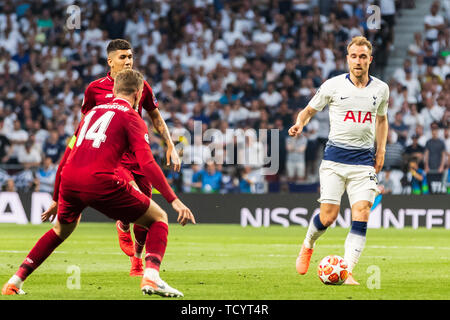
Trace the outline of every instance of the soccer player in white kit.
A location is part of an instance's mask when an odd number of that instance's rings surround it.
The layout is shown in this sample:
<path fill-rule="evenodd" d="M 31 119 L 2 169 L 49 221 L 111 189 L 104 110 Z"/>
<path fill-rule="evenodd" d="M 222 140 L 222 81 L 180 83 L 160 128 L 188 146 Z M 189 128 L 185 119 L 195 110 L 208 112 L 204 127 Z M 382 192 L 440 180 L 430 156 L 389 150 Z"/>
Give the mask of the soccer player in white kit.
<path fill-rule="evenodd" d="M 372 60 L 372 45 L 365 37 L 360 36 L 353 38 L 347 47 L 347 61 L 350 73 L 334 77 L 324 82 L 306 108 L 299 113 L 296 123 L 288 130 L 291 136 L 300 135 L 304 127 L 316 113 L 328 105 L 330 117 L 330 129 L 329 138 L 319 170 L 320 180 L 320 213 L 313 218 L 310 224 L 296 263 L 297 272 L 303 275 L 307 272 L 315 242 L 336 219 L 340 209 L 340 203 L 343 192 L 347 191 L 352 212 L 352 227 L 346 239 L 344 260 L 348 263 L 349 276 L 344 284 L 359 284 L 353 277 L 352 272 L 360 257 L 366 241 L 367 224 L 371 207 L 378 192 L 376 174 L 383 168 L 388 127 L 387 112 L 389 94 L 389 86 L 384 82 L 369 75 L 369 67 Z"/>

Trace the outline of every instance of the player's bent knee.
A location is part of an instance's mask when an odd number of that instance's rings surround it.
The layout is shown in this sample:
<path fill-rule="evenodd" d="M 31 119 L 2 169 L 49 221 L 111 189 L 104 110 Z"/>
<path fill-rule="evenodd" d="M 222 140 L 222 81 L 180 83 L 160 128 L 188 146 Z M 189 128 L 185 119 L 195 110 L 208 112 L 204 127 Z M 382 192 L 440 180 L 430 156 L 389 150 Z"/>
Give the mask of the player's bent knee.
<path fill-rule="evenodd" d="M 330 226 L 336 219 L 337 217 L 337 215 L 326 215 L 322 216 L 321 214 L 321 218 L 320 218 L 323 225 L 326 227 Z"/>
<path fill-rule="evenodd" d="M 371 202 L 367 201 L 359 201 L 352 205 L 352 216 L 353 220 L 364 221 L 368 221 L 372 204 Z"/>
<path fill-rule="evenodd" d="M 61 223 L 57 220 L 53 228 L 53 229 L 55 233 L 59 238 L 63 240 L 67 239 L 70 235 L 75 229 L 78 224 L 79 220 L 78 218 L 77 221 L 73 223 L 67 224 L 63 224 Z"/>
<path fill-rule="evenodd" d="M 149 228 L 152 223 L 157 222 L 163 222 L 167 224 L 168 224 L 168 217 L 166 212 L 153 200 L 150 203 L 150 205 L 144 214 L 135 221 L 133 222 L 136 224 L 140 225 L 144 227 Z"/>
<path fill-rule="evenodd" d="M 340 205 L 335 203 L 321 203 L 320 210 L 320 219 L 323 225 L 327 227 L 331 225 L 337 218 L 339 211 Z"/>
<path fill-rule="evenodd" d="M 163 222 L 167 224 L 168 224 L 168 217 L 166 212 L 164 211 L 162 212 L 161 212 L 159 216 L 156 219 L 155 217 L 155 221 Z"/>

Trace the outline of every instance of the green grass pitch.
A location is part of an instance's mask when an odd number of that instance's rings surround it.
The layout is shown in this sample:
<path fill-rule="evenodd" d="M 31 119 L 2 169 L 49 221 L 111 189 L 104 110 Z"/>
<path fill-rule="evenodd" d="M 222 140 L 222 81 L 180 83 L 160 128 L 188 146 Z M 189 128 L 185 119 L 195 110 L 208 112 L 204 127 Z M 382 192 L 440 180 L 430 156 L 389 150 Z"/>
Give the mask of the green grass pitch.
<path fill-rule="evenodd" d="M 318 279 L 316 268 L 320 259 L 329 254 L 343 255 L 345 238 L 348 230 L 340 228 L 330 228 L 317 242 L 309 272 L 303 277 L 295 272 L 295 261 L 307 228 L 296 226 L 287 228 L 272 226 L 268 228 L 243 228 L 237 225 L 189 225 L 182 227 L 171 223 L 167 251 L 161 267 L 161 277 L 171 285 L 184 293 L 184 299 L 195 300 L 225 299 L 230 300 L 305 300 L 337 299 L 368 300 L 393 299 L 450 299 L 450 232 L 444 229 L 369 229 L 365 249 L 359 263 L 354 271 L 355 278 L 360 282 L 361 286 L 325 286 Z M 140 278 L 129 277 L 129 259 L 120 251 L 114 223 L 81 223 L 77 230 L 29 277 L 23 288 L 28 295 L 10 297 L 0 296 L 0 300 L 39 299 L 165 299 L 157 296 L 143 296 L 139 288 Z M 18 267 L 39 237 L 50 228 L 49 223 L 37 226 L 25 225 L 0 224 L 0 283 L 5 283 Z M 71 274 L 66 271 L 70 265 L 77 265 L 80 269 L 81 289 L 68 289 L 67 282 Z M 369 288 L 367 283 L 376 284 L 374 270 L 379 270 L 380 288 Z"/>

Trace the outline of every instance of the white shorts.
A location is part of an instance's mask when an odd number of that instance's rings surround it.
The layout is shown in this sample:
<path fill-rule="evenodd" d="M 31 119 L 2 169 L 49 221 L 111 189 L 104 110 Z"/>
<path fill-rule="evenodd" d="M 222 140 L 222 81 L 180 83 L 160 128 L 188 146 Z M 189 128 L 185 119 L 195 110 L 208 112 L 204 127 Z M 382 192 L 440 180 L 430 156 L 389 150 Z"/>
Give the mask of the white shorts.
<path fill-rule="evenodd" d="M 379 192 L 377 187 L 378 183 L 378 179 L 376 175 L 374 167 L 366 165 L 350 165 L 327 160 L 322 160 L 319 170 L 320 180 L 320 197 L 319 202 L 322 203 L 340 204 L 342 195 L 346 190 L 348 195 L 350 204 L 351 206 L 359 201 L 365 200 L 373 203 L 375 198 Z"/>
<path fill-rule="evenodd" d="M 302 161 L 295 162 L 289 161 L 286 163 L 286 167 L 288 178 L 300 177 L 301 178 L 305 177 L 305 162 L 300 162 Z"/>

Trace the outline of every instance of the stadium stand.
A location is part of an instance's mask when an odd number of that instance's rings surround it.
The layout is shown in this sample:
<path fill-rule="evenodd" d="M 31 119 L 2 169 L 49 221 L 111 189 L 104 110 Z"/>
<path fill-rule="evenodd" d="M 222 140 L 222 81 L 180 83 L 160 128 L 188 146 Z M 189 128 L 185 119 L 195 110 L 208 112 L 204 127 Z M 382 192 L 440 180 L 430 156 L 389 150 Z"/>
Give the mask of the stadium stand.
<path fill-rule="evenodd" d="M 301 108 L 305 106 L 324 80 L 346 72 L 346 44 L 352 36 L 365 35 L 374 45 L 374 60 L 370 73 L 389 83 L 391 90 L 389 109 L 390 135 L 388 147 L 396 152 L 387 152 L 386 166 L 380 176 L 381 181 L 388 181 L 385 193 L 411 193 L 411 175 L 408 171 L 408 163 L 412 156 L 419 157 L 419 166 L 433 176 L 432 193 L 448 193 L 450 141 L 450 9 L 447 1 L 429 1 L 430 12 L 423 12 L 424 32 L 416 32 L 406 51 L 407 57 L 397 69 L 389 65 L 392 76 L 385 73 L 390 56 L 397 57 L 397 45 L 401 39 L 396 33 L 397 19 L 415 8 L 415 0 L 346 1 L 332 0 L 291 1 L 287 0 L 238 1 L 208 0 L 180 1 L 65 1 L 39 0 L 30 2 L 7 0 L 0 3 L 0 185 L 2 190 L 51 191 L 51 178 L 67 143 L 80 121 L 80 108 L 84 91 L 88 83 L 107 74 L 106 45 L 113 38 L 126 38 L 134 46 L 134 67 L 144 73 L 158 99 L 161 112 L 171 130 L 174 141 L 184 148 L 184 164 L 179 174 L 165 169 L 172 186 L 182 192 L 248 193 L 317 191 L 319 165 L 329 128 L 327 111 L 319 114 L 308 124 L 304 137 L 297 139 L 288 138 L 287 131 Z M 279 129 L 278 141 L 280 165 L 278 175 L 262 176 L 263 156 L 268 151 L 261 135 L 245 138 L 244 147 L 239 149 L 229 129 L 253 129 Z M 248 165 L 210 164 L 209 157 L 230 156 L 225 151 L 231 146 L 236 154 L 245 149 L 253 157 Z M 222 144 L 194 140 L 195 121 L 201 121 L 203 130 L 214 128 L 223 132 L 225 138 Z M 67 8 L 73 4 L 80 8 L 80 28 L 69 28 Z M 380 29 L 370 29 L 371 4 L 380 6 L 382 19 Z M 154 156 L 162 163 L 165 150 L 155 132 L 150 141 Z M 436 152 L 445 156 L 444 166 L 436 158 Z M 144 113 L 144 118 L 151 127 L 151 120 Z"/>

